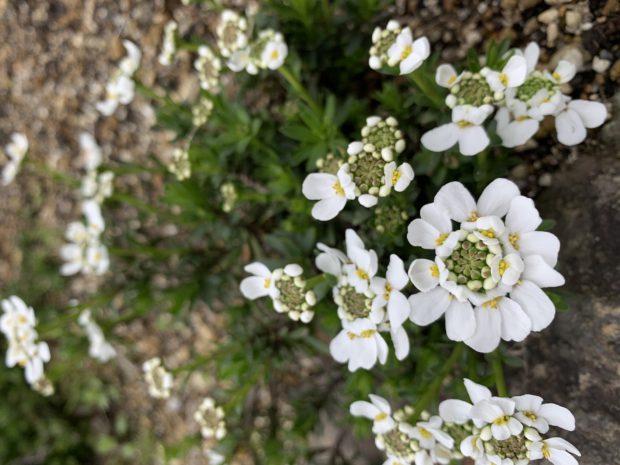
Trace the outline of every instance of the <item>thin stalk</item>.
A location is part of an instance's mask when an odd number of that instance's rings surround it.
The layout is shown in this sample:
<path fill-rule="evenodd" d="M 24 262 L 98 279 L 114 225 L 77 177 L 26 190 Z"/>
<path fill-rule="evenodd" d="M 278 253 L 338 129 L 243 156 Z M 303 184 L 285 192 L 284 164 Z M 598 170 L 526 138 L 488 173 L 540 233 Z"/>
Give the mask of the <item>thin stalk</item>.
<path fill-rule="evenodd" d="M 44 164 L 38 163 L 31 160 L 27 160 L 24 164 L 26 168 L 30 169 L 37 174 L 42 176 L 47 177 L 66 185 L 72 188 L 78 188 L 80 185 L 80 181 L 70 175 L 63 173 L 52 168 Z"/>
<path fill-rule="evenodd" d="M 285 65 L 282 65 L 278 70 L 280 73 L 291 86 L 299 96 L 303 100 L 306 102 L 313 112 L 322 117 L 322 111 L 320 107 L 317 103 L 312 97 L 303 85 Z"/>
<path fill-rule="evenodd" d="M 444 99 L 437 91 L 435 86 L 431 84 L 426 80 L 424 74 L 420 68 L 409 75 L 414 83 L 417 87 L 432 103 L 436 108 L 441 109 L 445 107 Z"/>
<path fill-rule="evenodd" d="M 435 377 L 418 401 L 415 406 L 413 415 L 410 421 L 413 425 L 417 422 L 422 412 L 437 395 L 445 378 L 451 371 L 456 362 L 460 359 L 464 349 L 464 345 L 462 343 L 458 343 L 454 348 L 451 354 L 440 369 Z"/>
<path fill-rule="evenodd" d="M 498 396 L 503 397 L 507 397 L 508 393 L 505 381 L 503 369 L 503 365 L 501 353 L 497 349 L 491 356 L 492 360 L 491 360 L 494 377 Z"/>

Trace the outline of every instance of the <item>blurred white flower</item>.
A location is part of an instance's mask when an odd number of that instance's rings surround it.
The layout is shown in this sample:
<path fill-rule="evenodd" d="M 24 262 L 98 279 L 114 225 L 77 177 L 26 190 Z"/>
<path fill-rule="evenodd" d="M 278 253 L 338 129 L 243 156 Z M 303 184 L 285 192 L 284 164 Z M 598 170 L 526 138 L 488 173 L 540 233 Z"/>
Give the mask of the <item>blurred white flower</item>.
<path fill-rule="evenodd" d="M 5 165 L 2 172 L 2 183 L 4 186 L 8 185 L 12 182 L 19 171 L 22 162 L 29 148 L 29 142 L 26 136 L 21 133 L 13 133 L 11 136 L 11 142 L 5 146 L 5 153 L 9 161 Z"/>
<path fill-rule="evenodd" d="M 243 49 L 248 45 L 247 28 L 247 20 L 234 11 L 227 9 L 222 11 L 218 25 L 216 29 L 217 41 L 218 47 L 222 56 L 228 58 L 232 56 L 235 51 Z"/>
<path fill-rule="evenodd" d="M 90 309 L 86 309 L 81 312 L 77 322 L 83 327 L 89 340 L 89 355 L 94 358 L 104 363 L 117 356 L 115 348 L 107 342 L 101 329 L 93 319 Z"/>
<path fill-rule="evenodd" d="M 388 63 L 389 60 L 388 51 L 402 30 L 397 20 L 390 20 L 384 29 L 377 27 L 373 30 L 372 37 L 372 45 L 369 51 L 369 67 L 374 70 L 379 70 Z"/>
<path fill-rule="evenodd" d="M 303 195 L 310 200 L 318 200 L 312 210 L 312 216 L 316 219 L 322 221 L 327 221 L 334 218 L 345 206 L 347 201 L 355 198 L 355 186 L 349 173 L 349 168 L 348 164 L 344 164 L 339 170 L 337 175 L 325 173 L 311 173 L 305 179 L 302 186 Z"/>
<path fill-rule="evenodd" d="M 159 357 L 155 357 L 144 362 L 143 367 L 144 376 L 148 387 L 148 392 L 151 397 L 163 399 L 170 397 L 171 390 L 174 383 L 173 375 L 164 368 Z"/>
<path fill-rule="evenodd" d="M 214 438 L 218 440 L 223 439 L 226 435 L 225 413 L 222 407 L 216 405 L 214 399 L 207 397 L 202 402 L 198 408 L 194 413 L 194 418 L 200 426 L 202 436 L 207 439 Z"/>
<path fill-rule="evenodd" d="M 117 70 L 106 85 L 106 96 L 104 100 L 97 103 L 96 107 L 99 112 L 106 116 L 113 114 L 119 104 L 127 105 L 133 100 L 135 93 L 135 84 L 132 77 L 139 66 L 141 58 L 141 50 L 132 42 L 124 39 L 123 43 L 127 52 L 127 56 L 120 62 Z"/>
<path fill-rule="evenodd" d="M 161 51 L 158 57 L 158 61 L 161 65 L 165 66 L 169 66 L 174 58 L 176 51 L 176 33 L 178 29 L 178 24 L 173 20 L 169 20 L 166 24 L 164 28 L 164 33 L 162 47 Z"/>
<path fill-rule="evenodd" d="M 198 73 L 201 88 L 212 93 L 217 93 L 219 90 L 219 80 L 221 69 L 221 61 L 208 46 L 204 45 L 198 48 L 198 57 L 194 62 L 194 67 Z"/>
<path fill-rule="evenodd" d="M 430 43 L 426 37 L 420 37 L 414 41 L 410 27 L 405 27 L 398 35 L 393 43 L 387 51 L 388 59 L 388 66 L 394 66 L 399 65 L 401 75 L 411 73 L 421 66 L 424 61 L 430 56 Z"/>

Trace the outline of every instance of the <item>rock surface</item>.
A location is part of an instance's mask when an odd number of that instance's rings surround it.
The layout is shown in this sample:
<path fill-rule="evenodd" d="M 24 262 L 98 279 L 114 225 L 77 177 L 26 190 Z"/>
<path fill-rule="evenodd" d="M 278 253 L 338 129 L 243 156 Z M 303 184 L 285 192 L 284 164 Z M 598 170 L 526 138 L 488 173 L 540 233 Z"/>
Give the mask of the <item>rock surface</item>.
<path fill-rule="evenodd" d="M 582 451 L 581 465 L 606 465 L 618 462 L 617 441 L 620 436 L 620 406 L 617 401 L 620 390 L 620 282 L 617 277 L 620 270 L 618 259 L 620 252 L 620 156 L 618 149 L 620 122 L 620 95 L 616 95 L 615 118 L 602 130 L 597 144 L 590 144 L 579 149 L 577 161 L 562 168 L 554 177 L 554 185 L 544 192 L 537 202 L 543 217 L 553 216 L 557 224 L 553 232 L 558 235 L 562 244 L 560 255 L 560 268 L 567 281 L 569 311 L 558 314 L 551 327 L 527 345 L 527 365 L 518 384 L 520 391 L 540 394 L 547 401 L 565 405 L 576 414 L 577 430 L 566 437 Z"/>

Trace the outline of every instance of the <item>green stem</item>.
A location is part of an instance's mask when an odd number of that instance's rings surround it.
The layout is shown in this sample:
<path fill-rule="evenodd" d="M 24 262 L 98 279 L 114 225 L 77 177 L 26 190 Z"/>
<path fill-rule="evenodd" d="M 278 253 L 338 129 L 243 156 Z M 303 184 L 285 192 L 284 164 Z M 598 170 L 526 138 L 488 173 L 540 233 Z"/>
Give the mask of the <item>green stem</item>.
<path fill-rule="evenodd" d="M 280 73 L 291 86 L 303 101 L 304 100 L 312 110 L 315 113 L 319 116 L 322 116 L 322 110 L 303 85 L 285 65 L 282 65 L 278 70 Z"/>
<path fill-rule="evenodd" d="M 414 83 L 418 88 L 428 99 L 436 108 L 441 109 L 445 107 L 445 102 L 443 97 L 437 92 L 436 87 L 433 83 L 429 83 L 426 79 L 421 69 L 418 69 L 409 75 Z"/>
<path fill-rule="evenodd" d="M 38 163 L 31 160 L 27 159 L 25 166 L 41 176 L 48 177 L 52 179 L 68 186 L 72 188 L 78 188 L 80 185 L 80 181 L 73 177 L 64 173 L 58 171 L 44 164 Z"/>
<path fill-rule="evenodd" d="M 410 421 L 413 425 L 417 422 L 422 412 L 436 396 L 445 378 L 450 372 L 457 361 L 460 359 L 464 349 L 464 345 L 462 343 L 458 343 L 454 348 L 452 352 L 439 371 L 427 389 L 419 399 L 415 406 L 413 415 Z"/>
<path fill-rule="evenodd" d="M 146 97 L 157 101 L 162 104 L 172 105 L 175 106 L 179 106 L 171 98 L 166 95 L 162 96 L 157 93 L 151 88 L 147 86 L 138 80 L 134 80 L 135 82 L 136 90 L 141 94 Z"/>
<path fill-rule="evenodd" d="M 498 396 L 503 397 L 508 397 L 508 392 L 506 387 L 503 369 L 503 365 L 502 356 L 498 349 L 491 355 L 492 361 L 492 367 L 496 385 L 497 392 Z"/>

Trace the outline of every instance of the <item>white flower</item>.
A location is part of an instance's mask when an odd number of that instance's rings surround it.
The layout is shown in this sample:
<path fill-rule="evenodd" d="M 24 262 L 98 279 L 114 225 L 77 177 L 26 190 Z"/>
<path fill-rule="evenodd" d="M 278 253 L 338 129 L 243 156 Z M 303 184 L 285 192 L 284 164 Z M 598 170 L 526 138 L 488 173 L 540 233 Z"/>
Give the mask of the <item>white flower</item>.
<path fill-rule="evenodd" d="M 218 440 L 223 439 L 226 435 L 225 413 L 222 407 L 216 405 L 214 399 L 207 397 L 202 402 L 194 414 L 194 418 L 199 424 L 201 428 L 201 435 L 207 439 L 214 438 Z"/>
<path fill-rule="evenodd" d="M 221 12 L 219 24 L 216 29 L 217 41 L 218 47 L 222 56 L 228 59 L 235 52 L 246 47 L 248 43 L 247 30 L 247 20 L 234 11 L 226 9 Z"/>
<path fill-rule="evenodd" d="M 523 102 L 518 100 L 514 100 L 509 107 L 503 107 L 499 109 L 495 117 L 497 124 L 496 132 L 502 140 L 502 146 L 511 148 L 524 144 L 535 135 L 538 130 L 540 125 L 539 120 L 530 117 L 527 110 L 527 105 Z"/>
<path fill-rule="evenodd" d="M 168 170 L 173 174 L 174 174 L 177 180 L 182 181 L 188 179 L 191 175 L 191 163 L 189 157 L 189 153 L 188 149 L 178 147 L 173 150 L 172 155 L 172 159 L 168 166 Z"/>
<path fill-rule="evenodd" d="M 410 164 L 406 163 L 406 162 L 397 167 L 396 162 L 392 161 L 384 166 L 385 184 L 381 188 L 379 192 L 379 196 L 387 196 L 393 187 L 396 192 L 403 192 L 409 185 L 414 178 L 414 171 Z"/>
<path fill-rule="evenodd" d="M 123 44 L 127 52 L 127 56 L 120 62 L 119 67 L 120 72 L 126 76 L 131 77 L 136 72 L 139 67 L 141 59 L 141 52 L 137 45 L 132 42 L 128 40 L 123 40 Z"/>
<path fill-rule="evenodd" d="M 5 153 L 9 160 L 3 169 L 2 176 L 2 184 L 6 186 L 12 182 L 19 171 L 23 159 L 28 151 L 29 145 L 27 137 L 21 133 L 13 133 L 11 136 L 11 142 L 5 146 Z"/>
<path fill-rule="evenodd" d="M 563 84 L 568 82 L 573 79 L 576 73 L 576 68 L 575 64 L 565 60 L 560 60 L 555 70 L 551 74 L 547 73 L 548 78 L 552 80 L 557 84 Z"/>
<path fill-rule="evenodd" d="M 372 37 L 372 45 L 369 51 L 369 65 L 372 70 L 380 70 L 389 60 L 387 52 L 395 41 L 397 36 L 401 32 L 401 28 L 397 20 L 390 20 L 387 24 L 385 29 L 377 27 L 373 30 Z"/>
<path fill-rule="evenodd" d="M 575 419 L 572 413 L 564 407 L 551 403 L 543 404 L 543 398 L 534 395 L 527 394 L 519 396 L 511 397 L 516 406 L 516 412 L 514 416 L 524 425 L 535 428 L 541 433 L 547 433 L 550 425 L 560 427 L 566 430 L 573 431 L 575 428 Z"/>
<path fill-rule="evenodd" d="M 126 105 L 133 100 L 135 93 L 135 83 L 131 78 L 123 74 L 118 74 L 109 81 L 106 86 L 106 96 L 105 100 L 96 103 L 96 107 L 99 112 L 106 116 L 112 115 L 120 104 Z"/>
<path fill-rule="evenodd" d="M 322 252 L 316 256 L 315 263 L 316 267 L 323 272 L 338 277 L 343 274 L 342 265 L 350 262 L 349 258 L 341 251 L 337 249 L 329 247 L 319 242 L 316 247 Z"/>
<path fill-rule="evenodd" d="M 546 459 L 554 465 L 577 465 L 578 463 L 576 459 L 571 454 L 578 456 L 581 456 L 580 452 L 569 442 L 559 437 L 556 437 L 534 442 L 530 445 L 528 456 L 531 460 Z"/>
<path fill-rule="evenodd" d="M 97 143 L 94 137 L 90 133 L 82 132 L 79 136 L 79 143 L 83 159 L 83 166 L 88 171 L 96 170 L 101 165 L 103 157 L 101 148 Z"/>
<path fill-rule="evenodd" d="M 347 275 L 349 284 L 353 286 L 358 293 L 364 293 L 369 289 L 370 281 L 375 275 L 378 269 L 378 258 L 375 250 L 367 250 L 361 238 L 351 229 L 346 229 L 346 243 L 347 255 L 351 263 L 344 264 L 343 269 Z"/>
<path fill-rule="evenodd" d="M 494 398 L 482 400 L 474 405 L 471 411 L 471 419 L 480 421 L 490 425 L 492 437 L 498 440 L 506 440 L 511 436 L 520 434 L 523 429 L 523 425 L 513 416 L 515 408 L 515 402 L 507 398 L 494 397 Z"/>
<path fill-rule="evenodd" d="M 386 363 L 388 352 L 388 348 L 386 342 L 379 333 L 375 324 L 368 319 L 364 318 L 351 321 L 343 321 L 343 328 L 337 336 L 330 342 L 330 353 L 335 360 L 340 363 L 344 363 L 348 362 L 348 369 L 352 372 L 360 368 L 369 370 L 376 364 L 377 360 L 382 364 Z"/>
<path fill-rule="evenodd" d="M 485 77 L 489 85 L 494 92 L 498 92 L 502 94 L 508 88 L 518 87 L 524 83 L 527 75 L 527 62 L 524 57 L 517 55 L 513 55 L 508 61 L 500 72 L 486 69 Z"/>
<path fill-rule="evenodd" d="M 373 421 L 373 433 L 385 433 L 393 429 L 396 425 L 396 423 L 392 417 L 392 410 L 387 400 L 377 395 L 369 394 L 371 402 L 363 401 L 358 401 L 351 403 L 350 410 L 351 415 L 358 417 L 364 417 Z"/>
<path fill-rule="evenodd" d="M 100 327 L 96 324 L 92 318 L 91 311 L 88 309 L 83 310 L 78 319 L 78 323 L 83 327 L 89 340 L 89 355 L 94 358 L 104 363 L 115 357 L 116 357 L 116 350 L 106 340 Z"/>
<path fill-rule="evenodd" d="M 170 397 L 171 390 L 173 386 L 174 380 L 172 374 L 165 369 L 159 357 L 154 357 L 143 363 L 143 370 L 148 389 L 149 394 L 151 397 L 163 399 Z"/>
<path fill-rule="evenodd" d="M 242 280 L 240 287 L 242 294 L 248 299 L 254 300 L 261 297 L 276 295 L 277 291 L 273 274 L 265 265 L 259 262 L 254 262 L 244 267 L 245 271 L 253 275 Z"/>
<path fill-rule="evenodd" d="M 219 91 L 219 78 L 221 70 L 221 61 L 208 46 L 203 45 L 198 48 L 198 57 L 194 62 L 194 67 L 198 73 L 201 88 L 213 93 Z"/>
<path fill-rule="evenodd" d="M 224 464 L 225 460 L 225 456 L 212 449 L 208 449 L 205 453 L 207 457 L 208 461 L 208 465 L 220 465 Z"/>
<path fill-rule="evenodd" d="M 22 299 L 16 296 L 12 296 L 7 299 L 2 300 L 0 304 L 3 310 L 3 314 L 0 318 L 0 330 L 4 333 L 7 338 L 28 339 L 36 323 L 34 311 L 32 307 L 28 307 Z"/>
<path fill-rule="evenodd" d="M 373 309 L 387 307 L 387 313 L 392 330 L 401 327 L 408 318 L 410 313 L 410 307 L 406 297 L 401 291 L 407 284 L 408 278 L 404 268 L 404 262 L 396 255 L 392 254 L 390 257 L 390 262 L 387 269 L 386 278 L 374 277 L 371 280 L 370 289 L 375 295 L 372 305 Z"/>
<path fill-rule="evenodd" d="M 303 183 L 302 190 L 304 196 L 310 200 L 320 200 L 314 206 L 312 210 L 312 216 L 316 219 L 322 221 L 327 221 L 334 218 L 345 207 L 347 200 L 351 200 L 355 198 L 355 186 L 349 173 L 349 169 L 348 164 L 344 164 L 338 171 L 337 175 L 325 173 L 313 173 L 307 176 Z"/>
<path fill-rule="evenodd" d="M 456 106 L 452 111 L 452 122 L 438 127 L 427 132 L 421 137 L 421 142 L 424 147 L 432 151 L 438 152 L 447 150 L 458 143 L 460 153 L 467 156 L 474 155 L 484 150 L 489 144 L 490 140 L 484 129 L 481 125 L 492 112 L 494 108 L 490 105 L 483 105 L 479 107 L 475 107 L 470 105 Z"/>
<path fill-rule="evenodd" d="M 161 51 L 158 57 L 158 61 L 161 65 L 165 66 L 169 66 L 173 59 L 176 52 L 176 48 L 175 35 L 178 28 L 178 24 L 173 20 L 169 20 L 166 24 L 164 28 L 164 35 L 162 47 Z"/>
<path fill-rule="evenodd" d="M 399 65 L 401 75 L 411 73 L 421 66 L 424 61 L 430 56 L 430 45 L 427 37 L 420 37 L 414 41 L 409 27 L 405 27 L 396 38 L 395 42 L 388 50 L 388 65 L 391 66 Z"/>
<path fill-rule="evenodd" d="M 419 422 L 414 426 L 406 424 L 400 424 L 400 430 L 407 433 L 411 437 L 417 440 L 422 449 L 433 450 L 438 443 L 449 449 L 453 448 L 454 442 L 452 437 L 445 432 L 441 430 L 442 424 L 442 420 L 439 416 L 433 415 L 428 420 Z"/>
<path fill-rule="evenodd" d="M 441 86 L 446 88 L 450 88 L 458 82 L 459 77 L 456 72 L 453 66 L 445 64 L 443 64 L 437 67 L 435 78 L 437 84 Z"/>
<path fill-rule="evenodd" d="M 101 211 L 100 205 L 94 200 L 85 200 L 82 204 L 82 210 L 84 215 L 86 219 L 86 223 L 87 227 L 91 234 L 97 236 L 101 234 L 105 229 L 105 223 Z"/>
<path fill-rule="evenodd" d="M 598 102 L 583 100 L 571 100 L 566 96 L 566 100 L 559 105 L 555 115 L 555 123 L 558 139 L 562 144 L 571 146 L 583 142 L 587 134 L 586 128 L 595 128 L 600 126 L 604 123 L 607 116 L 607 112 L 606 108 L 602 103 Z"/>
<path fill-rule="evenodd" d="M 288 48 L 285 42 L 281 40 L 271 40 L 265 45 L 260 57 L 263 65 L 271 70 L 276 70 L 283 64 L 288 54 Z"/>
<path fill-rule="evenodd" d="M 461 233 L 452 230 L 452 222 L 447 210 L 433 203 L 422 206 L 420 213 L 420 218 L 414 220 L 409 224 L 407 238 L 411 245 L 422 247 L 426 249 L 435 249 L 437 255 L 442 256 L 449 255 L 459 239 Z"/>

